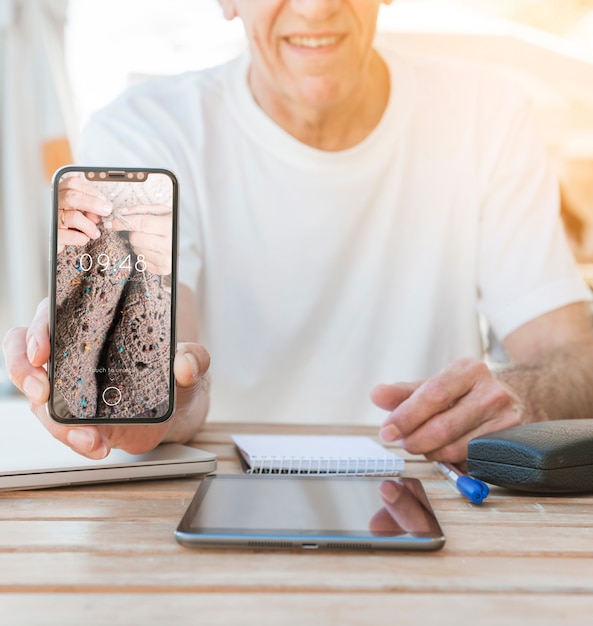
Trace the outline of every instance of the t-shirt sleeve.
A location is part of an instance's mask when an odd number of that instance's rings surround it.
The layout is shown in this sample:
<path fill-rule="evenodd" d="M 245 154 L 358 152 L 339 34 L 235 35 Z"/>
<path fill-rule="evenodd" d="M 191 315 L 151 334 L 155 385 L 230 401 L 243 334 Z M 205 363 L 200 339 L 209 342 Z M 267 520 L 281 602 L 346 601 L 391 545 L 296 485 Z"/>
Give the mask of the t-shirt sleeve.
<path fill-rule="evenodd" d="M 506 121 L 506 132 L 499 126 L 499 131 L 489 135 L 497 145 L 481 146 L 480 154 L 492 155 L 483 159 L 481 175 L 484 202 L 481 206 L 478 263 L 479 307 L 497 337 L 501 339 L 523 324 L 545 313 L 574 302 L 591 300 L 591 294 L 580 274 L 568 244 L 560 217 L 559 187 L 557 177 L 546 149 L 539 136 L 530 105 L 527 101 L 515 95 L 516 103 Z M 498 123 L 505 124 L 504 116 Z"/>

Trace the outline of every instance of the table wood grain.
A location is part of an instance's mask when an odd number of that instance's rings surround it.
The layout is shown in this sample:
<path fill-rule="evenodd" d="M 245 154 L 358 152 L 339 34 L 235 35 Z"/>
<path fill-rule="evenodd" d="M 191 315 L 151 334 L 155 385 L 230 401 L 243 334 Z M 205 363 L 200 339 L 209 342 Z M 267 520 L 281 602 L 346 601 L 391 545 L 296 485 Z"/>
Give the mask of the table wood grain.
<path fill-rule="evenodd" d="M 300 624 L 307 625 L 358 624 L 519 625 L 590 624 L 593 616 L 593 496 L 565 497 L 531 497 L 494 487 L 488 500 L 479 506 L 467 502 L 425 459 L 404 453 L 407 461 L 405 475 L 421 478 L 447 539 L 444 549 L 433 553 L 341 553 L 195 549 L 182 548 L 172 536 L 200 481 L 197 477 L 0 493 L 0 624 L 20 625 L 147 624 Z M 238 473 L 241 469 L 229 434 L 237 432 L 323 433 L 376 435 L 376 429 L 361 427 L 320 427 L 220 424 L 210 423 L 193 444 L 218 454 L 218 473 Z"/>

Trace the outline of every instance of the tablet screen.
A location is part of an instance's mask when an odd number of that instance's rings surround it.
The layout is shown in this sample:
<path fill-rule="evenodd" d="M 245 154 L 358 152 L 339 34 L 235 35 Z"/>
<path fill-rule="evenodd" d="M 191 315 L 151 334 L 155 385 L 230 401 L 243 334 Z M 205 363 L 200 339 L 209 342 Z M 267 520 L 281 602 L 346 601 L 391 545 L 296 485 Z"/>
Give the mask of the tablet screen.
<path fill-rule="evenodd" d="M 444 537 L 420 482 L 410 478 L 302 477 L 272 475 L 239 475 L 235 476 L 215 476 L 204 479 L 178 529 L 176 535 L 182 543 L 195 544 L 238 545 L 259 542 L 283 542 L 282 547 L 324 547 L 337 542 L 343 547 L 350 541 L 364 541 L 366 547 L 401 547 L 423 549 L 436 549 L 442 546 Z"/>

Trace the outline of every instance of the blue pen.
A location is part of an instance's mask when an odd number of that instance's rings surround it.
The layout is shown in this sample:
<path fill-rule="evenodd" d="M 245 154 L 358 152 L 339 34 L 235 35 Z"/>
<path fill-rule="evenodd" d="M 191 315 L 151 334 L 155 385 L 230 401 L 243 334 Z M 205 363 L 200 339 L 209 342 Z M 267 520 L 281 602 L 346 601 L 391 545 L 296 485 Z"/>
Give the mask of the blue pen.
<path fill-rule="evenodd" d="M 445 477 L 456 487 L 458 491 L 472 502 L 480 505 L 490 492 L 487 484 L 478 479 L 468 476 L 464 474 L 454 466 L 448 463 L 436 462 L 434 464 Z"/>

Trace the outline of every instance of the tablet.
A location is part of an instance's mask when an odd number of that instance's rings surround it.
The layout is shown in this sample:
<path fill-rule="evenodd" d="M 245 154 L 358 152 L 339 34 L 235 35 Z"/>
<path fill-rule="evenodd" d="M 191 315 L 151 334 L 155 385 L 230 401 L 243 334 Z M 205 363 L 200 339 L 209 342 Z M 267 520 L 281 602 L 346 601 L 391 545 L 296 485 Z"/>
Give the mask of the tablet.
<path fill-rule="evenodd" d="M 183 545 L 190 547 L 289 549 L 419 550 L 436 550 L 444 546 L 445 538 L 420 481 L 413 478 L 329 477 L 276 475 L 218 475 L 204 478 L 175 532 L 176 539 Z"/>

